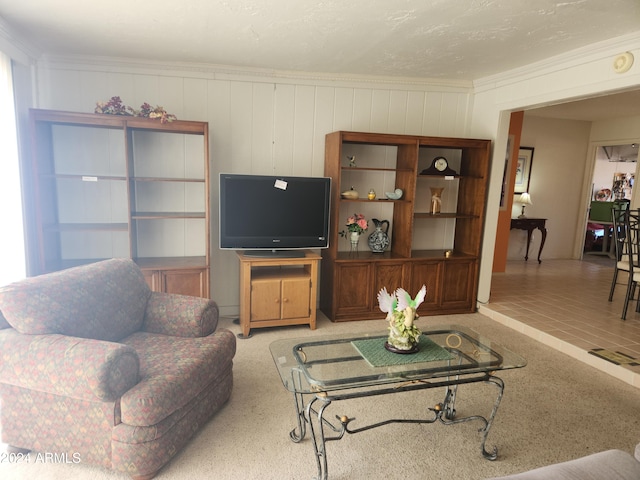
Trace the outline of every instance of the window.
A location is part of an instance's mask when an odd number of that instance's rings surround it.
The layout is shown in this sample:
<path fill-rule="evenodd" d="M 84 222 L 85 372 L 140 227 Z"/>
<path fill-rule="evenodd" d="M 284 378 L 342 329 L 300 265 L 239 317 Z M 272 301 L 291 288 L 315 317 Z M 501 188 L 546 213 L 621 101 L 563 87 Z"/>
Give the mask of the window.
<path fill-rule="evenodd" d="M 0 286 L 20 279 L 25 277 L 26 271 L 21 191 L 18 155 L 18 148 L 11 62 L 8 56 L 0 51 L 0 203 L 1 207 L 0 212 Z"/>

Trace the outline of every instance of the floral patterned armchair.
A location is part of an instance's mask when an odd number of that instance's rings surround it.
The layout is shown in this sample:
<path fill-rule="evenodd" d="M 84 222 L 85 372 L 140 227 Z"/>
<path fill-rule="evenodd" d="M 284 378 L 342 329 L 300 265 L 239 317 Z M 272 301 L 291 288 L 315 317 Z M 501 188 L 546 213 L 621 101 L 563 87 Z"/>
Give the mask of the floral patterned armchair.
<path fill-rule="evenodd" d="M 3 441 L 13 448 L 59 454 L 126 473 L 135 478 L 151 478 L 180 450 L 200 427 L 229 400 L 232 388 L 232 362 L 236 349 L 235 336 L 227 329 L 217 329 L 218 307 L 213 301 L 195 297 L 150 292 L 136 263 L 127 259 L 113 259 L 27 279 L 0 288 L 0 427 Z"/>

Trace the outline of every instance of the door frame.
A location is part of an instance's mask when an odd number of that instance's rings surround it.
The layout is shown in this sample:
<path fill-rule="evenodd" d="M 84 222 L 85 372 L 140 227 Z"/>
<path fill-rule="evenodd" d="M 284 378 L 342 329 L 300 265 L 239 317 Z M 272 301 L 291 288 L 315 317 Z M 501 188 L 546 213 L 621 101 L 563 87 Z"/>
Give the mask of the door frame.
<path fill-rule="evenodd" d="M 640 138 L 612 139 L 604 141 L 590 142 L 588 148 L 582 193 L 581 197 L 582 199 L 580 210 L 578 214 L 582 221 L 576 223 L 578 228 L 575 236 L 574 253 L 574 258 L 583 260 L 584 251 L 585 235 L 592 195 L 593 177 L 595 172 L 597 149 L 604 146 L 611 146 L 629 144 L 640 144 Z M 630 208 L 639 208 L 640 197 L 637 193 L 637 188 L 633 188 Z M 636 161 L 635 177 L 638 178 L 640 161 Z M 639 160 L 640 158 L 640 147 L 639 150 Z"/>

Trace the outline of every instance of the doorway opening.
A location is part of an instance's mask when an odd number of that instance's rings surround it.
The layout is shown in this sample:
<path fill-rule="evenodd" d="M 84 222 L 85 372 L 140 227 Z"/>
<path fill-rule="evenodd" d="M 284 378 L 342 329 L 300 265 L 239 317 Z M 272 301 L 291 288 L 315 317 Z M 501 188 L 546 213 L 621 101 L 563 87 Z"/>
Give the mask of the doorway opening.
<path fill-rule="evenodd" d="M 637 142 L 630 144 L 606 145 L 597 146 L 592 180 L 583 250 L 583 260 L 609 265 L 614 263 L 616 258 L 615 245 L 613 239 L 612 209 L 622 204 L 630 205 L 632 198 L 639 150 Z"/>

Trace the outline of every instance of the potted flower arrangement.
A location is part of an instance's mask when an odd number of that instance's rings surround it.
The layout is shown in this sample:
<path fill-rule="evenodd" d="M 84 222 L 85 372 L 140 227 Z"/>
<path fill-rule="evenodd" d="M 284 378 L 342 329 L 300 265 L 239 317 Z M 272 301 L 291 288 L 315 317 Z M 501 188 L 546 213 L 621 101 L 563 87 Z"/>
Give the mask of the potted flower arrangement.
<path fill-rule="evenodd" d="M 389 323 L 389 336 L 385 344 L 385 348 L 390 351 L 396 353 L 415 353 L 418 349 L 418 343 L 421 332 L 415 325 L 414 321 L 417 317 L 416 311 L 420 304 L 424 301 L 426 294 L 426 287 L 424 284 L 414 299 L 403 288 L 398 288 L 393 294 L 389 294 L 384 286 L 377 295 L 380 310 L 387 314 L 386 318 Z"/>
<path fill-rule="evenodd" d="M 356 249 L 359 241 L 360 235 L 365 232 L 368 228 L 368 222 L 363 214 L 357 213 L 347 218 L 347 224 L 346 222 L 347 231 L 341 231 L 339 232 L 341 236 L 347 236 L 347 232 L 349 232 L 349 237 L 351 244 L 352 250 Z"/>

